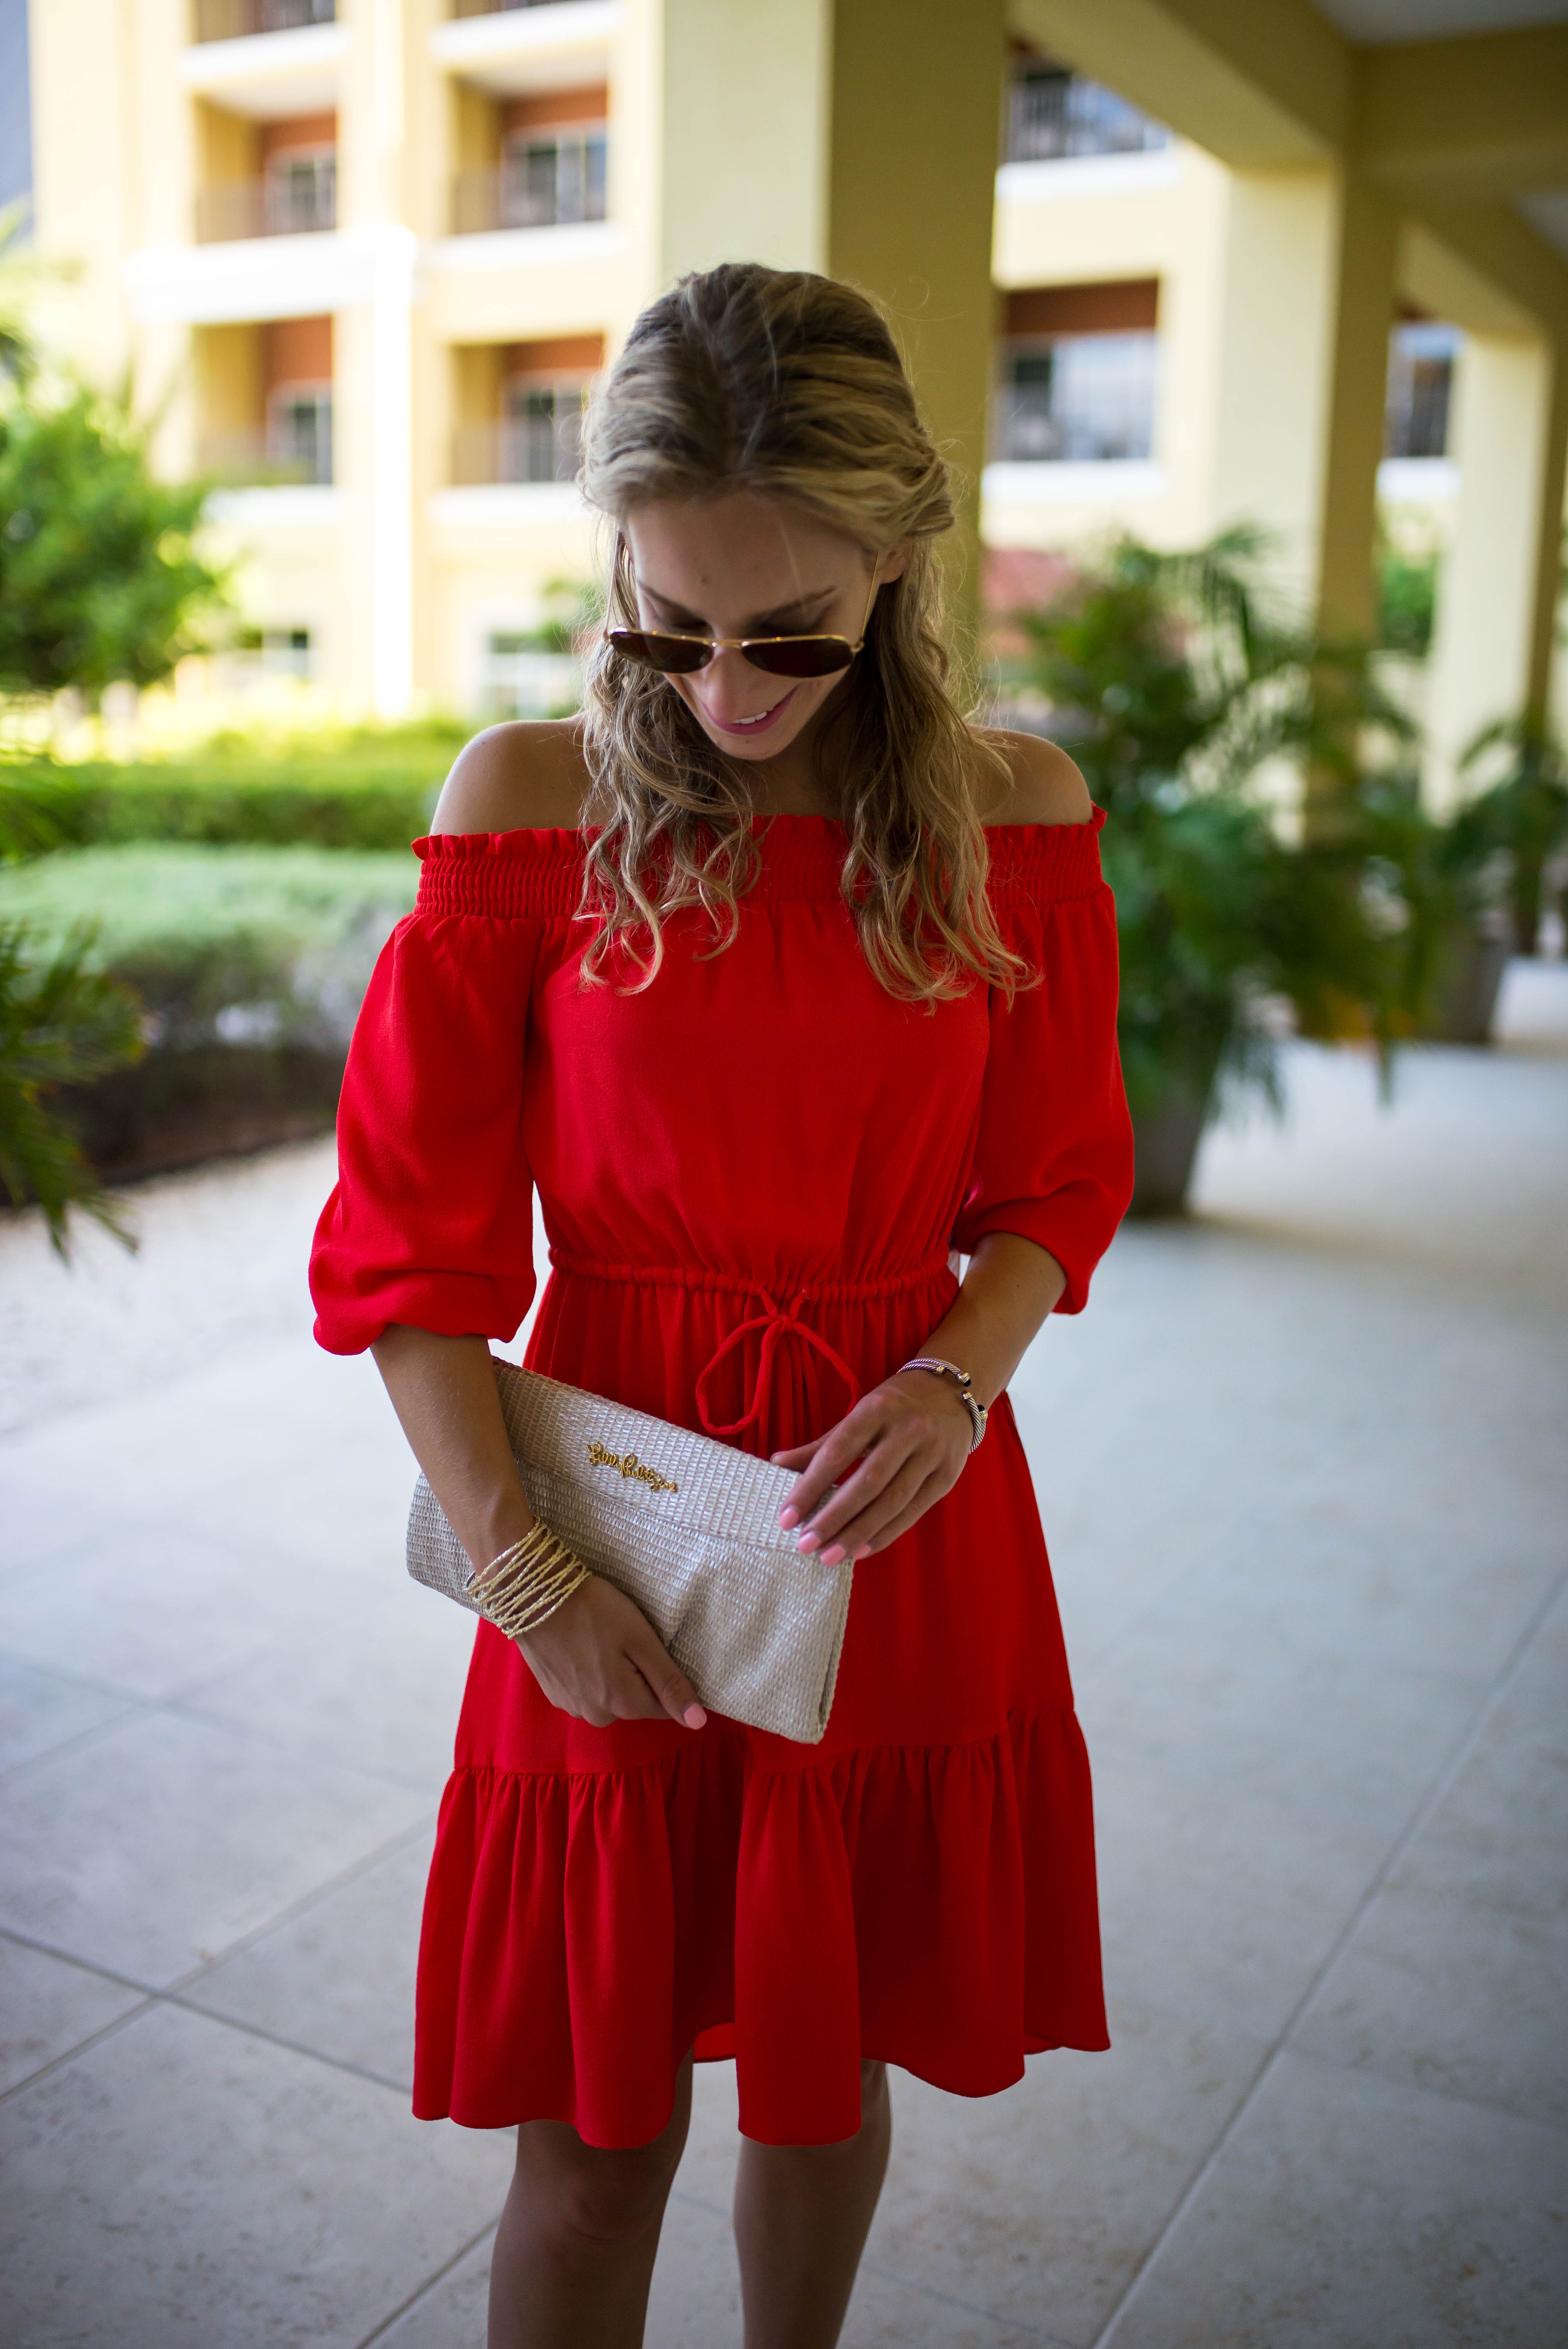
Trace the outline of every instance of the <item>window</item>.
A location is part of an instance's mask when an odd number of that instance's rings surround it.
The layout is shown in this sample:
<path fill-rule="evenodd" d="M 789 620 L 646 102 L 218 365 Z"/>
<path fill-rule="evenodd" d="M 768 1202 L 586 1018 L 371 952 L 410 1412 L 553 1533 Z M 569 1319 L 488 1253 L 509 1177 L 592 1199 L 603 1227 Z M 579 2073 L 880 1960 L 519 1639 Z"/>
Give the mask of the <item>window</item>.
<path fill-rule="evenodd" d="M 1163 147 L 1169 142 L 1170 131 L 1108 88 L 1060 67 L 1043 63 L 1026 66 L 1014 76 L 1010 91 L 1007 160 L 1031 161 L 1142 151 Z"/>
<path fill-rule="evenodd" d="M 264 183 L 263 222 L 266 233 L 292 233 L 332 229 L 335 220 L 335 148 L 291 149 L 281 151 L 268 164 Z"/>
<path fill-rule="evenodd" d="M 544 383 L 536 378 L 518 378 L 508 384 L 502 434 L 500 480 L 516 482 L 568 481 L 577 477 L 582 429 L 587 387 L 579 381 Z"/>
<path fill-rule="evenodd" d="M 548 226 L 602 220 L 605 217 L 606 137 L 603 123 L 538 132 L 517 133 L 504 145 L 499 193 L 500 225 L 506 228 Z"/>
<path fill-rule="evenodd" d="M 1146 460 L 1152 453 L 1157 338 L 1151 331 L 1066 335 L 1015 340 L 1003 346 L 995 440 L 996 456 L 1004 461 L 1028 463 Z"/>
<path fill-rule="evenodd" d="M 1459 338 L 1455 328 L 1437 321 L 1401 323 L 1391 336 L 1385 429 L 1385 456 L 1397 459 L 1442 458 L 1446 454 L 1454 360 Z"/>
<path fill-rule="evenodd" d="M 581 674 L 575 657 L 556 648 L 554 635 L 547 630 L 495 632 L 488 636 L 481 665 L 480 714 L 491 722 L 511 719 L 571 716 L 581 708 Z"/>
<path fill-rule="evenodd" d="M 267 461 L 294 482 L 329 484 L 333 479 L 332 434 L 332 398 L 330 386 L 296 384 L 280 387 L 269 397 L 267 428 Z"/>

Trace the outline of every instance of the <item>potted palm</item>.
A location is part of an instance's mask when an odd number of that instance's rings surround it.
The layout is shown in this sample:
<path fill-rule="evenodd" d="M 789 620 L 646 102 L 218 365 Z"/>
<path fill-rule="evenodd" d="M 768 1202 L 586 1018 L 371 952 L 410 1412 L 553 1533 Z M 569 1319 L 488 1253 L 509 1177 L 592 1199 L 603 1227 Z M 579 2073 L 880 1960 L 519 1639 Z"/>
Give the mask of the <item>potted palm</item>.
<path fill-rule="evenodd" d="M 1195 551 L 1167 554 L 1123 538 L 1041 609 L 1016 616 L 1025 650 L 1005 679 L 1043 699 L 1049 729 L 1078 760 L 1095 800 L 1111 814 L 1104 861 L 1117 899 L 1122 968 L 1119 1038 L 1137 1145 L 1136 1215 L 1174 1211 L 1183 1204 L 1202 1133 L 1226 1079 L 1278 1098 L 1273 1004 L 1285 998 L 1305 1030 L 1319 1035 L 1391 1033 L 1389 946 L 1361 882 L 1367 851 L 1359 813 L 1359 748 L 1369 722 L 1399 739 L 1408 724 L 1379 694 L 1366 656 L 1357 647 L 1313 645 L 1272 615 L 1258 585 L 1259 535 L 1238 528 Z M 1260 784 L 1271 761 L 1286 754 L 1337 782 L 1333 803 L 1302 839 L 1292 839 Z"/>

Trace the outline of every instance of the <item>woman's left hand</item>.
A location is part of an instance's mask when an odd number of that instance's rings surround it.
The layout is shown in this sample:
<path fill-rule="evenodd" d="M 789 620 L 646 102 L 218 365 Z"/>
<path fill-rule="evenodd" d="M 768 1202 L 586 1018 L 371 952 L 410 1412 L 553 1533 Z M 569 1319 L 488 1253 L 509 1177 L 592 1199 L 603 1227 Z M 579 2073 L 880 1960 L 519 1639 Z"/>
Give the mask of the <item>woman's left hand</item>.
<path fill-rule="evenodd" d="M 805 1472 L 779 1519 L 781 1527 L 802 1527 L 797 1547 L 835 1565 L 848 1556 L 859 1559 L 887 1547 L 955 1485 L 971 1448 L 974 1423 L 954 1385 L 944 1375 L 902 1370 L 863 1397 L 836 1426 L 812 1442 L 771 1454 L 774 1464 Z"/>

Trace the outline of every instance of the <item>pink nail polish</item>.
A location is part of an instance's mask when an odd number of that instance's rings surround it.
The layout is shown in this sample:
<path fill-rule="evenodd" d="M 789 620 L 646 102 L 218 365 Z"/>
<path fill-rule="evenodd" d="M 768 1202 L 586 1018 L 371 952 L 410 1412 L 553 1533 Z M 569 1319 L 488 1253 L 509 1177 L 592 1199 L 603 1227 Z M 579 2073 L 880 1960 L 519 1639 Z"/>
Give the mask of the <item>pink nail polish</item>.
<path fill-rule="evenodd" d="M 779 1522 L 780 1527 L 787 1530 L 794 1527 L 799 1521 L 799 1511 L 791 1505 L 786 1505 L 779 1514 Z"/>
<path fill-rule="evenodd" d="M 817 1549 L 820 1543 L 820 1535 L 811 1531 L 806 1531 L 799 1536 L 797 1545 L 798 1552 L 809 1553 Z"/>
<path fill-rule="evenodd" d="M 822 1562 L 831 1565 L 835 1565 L 842 1561 L 846 1555 L 845 1549 L 841 1544 L 835 1543 L 822 1553 Z"/>

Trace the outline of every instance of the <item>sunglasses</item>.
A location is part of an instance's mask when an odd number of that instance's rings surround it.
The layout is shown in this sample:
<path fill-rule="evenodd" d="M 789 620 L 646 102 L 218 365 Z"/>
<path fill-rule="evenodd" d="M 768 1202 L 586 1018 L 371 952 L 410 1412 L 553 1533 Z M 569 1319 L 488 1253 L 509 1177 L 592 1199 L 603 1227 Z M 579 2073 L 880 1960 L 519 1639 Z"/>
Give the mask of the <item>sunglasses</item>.
<path fill-rule="evenodd" d="M 694 674 L 707 666 L 720 649 L 737 649 L 750 666 L 771 675 L 802 680 L 846 670 L 861 649 L 879 585 L 875 564 L 859 635 L 853 640 L 834 632 L 744 637 L 726 637 L 624 627 L 607 627 L 606 640 L 625 657 L 665 675 Z M 616 572 L 622 547 L 616 546 Z"/>

